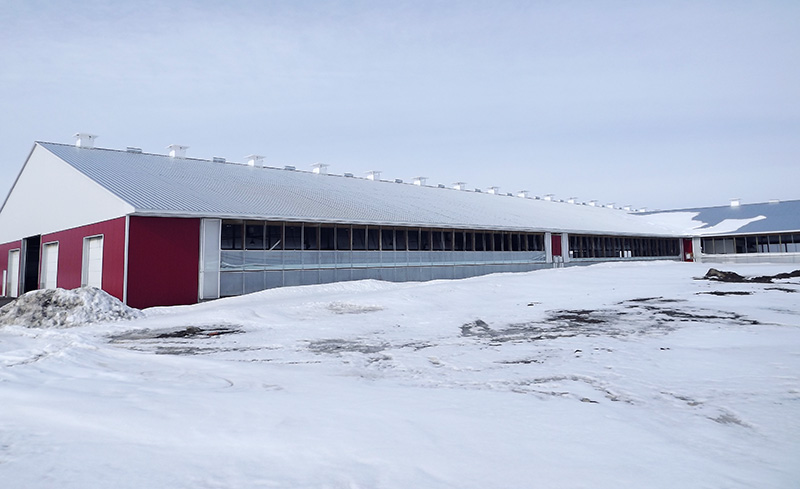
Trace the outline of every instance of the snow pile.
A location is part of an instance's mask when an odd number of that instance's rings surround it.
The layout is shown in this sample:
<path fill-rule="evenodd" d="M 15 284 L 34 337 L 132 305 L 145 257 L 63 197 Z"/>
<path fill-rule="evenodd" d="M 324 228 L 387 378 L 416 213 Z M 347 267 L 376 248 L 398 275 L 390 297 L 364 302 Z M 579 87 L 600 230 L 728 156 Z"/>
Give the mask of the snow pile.
<path fill-rule="evenodd" d="M 82 489 L 89 487 L 204 489 L 220 488 L 457 489 L 633 489 L 798 489 L 800 467 L 800 276 L 770 283 L 699 280 L 709 267 L 705 264 L 673 262 L 627 262 L 419 283 L 351 282 L 276 289 L 189 306 L 163 308 L 127 323 L 101 323 L 67 329 L 0 328 L 0 488 Z M 787 272 L 785 264 L 730 264 L 741 277 L 774 276 Z"/>
<path fill-rule="evenodd" d="M 0 309 L 0 325 L 20 325 L 32 328 L 61 328 L 78 326 L 84 324 L 140 318 L 143 314 L 139 311 L 126 306 L 120 301 L 102 290 L 89 286 L 71 290 L 58 288 L 30 291 Z"/>

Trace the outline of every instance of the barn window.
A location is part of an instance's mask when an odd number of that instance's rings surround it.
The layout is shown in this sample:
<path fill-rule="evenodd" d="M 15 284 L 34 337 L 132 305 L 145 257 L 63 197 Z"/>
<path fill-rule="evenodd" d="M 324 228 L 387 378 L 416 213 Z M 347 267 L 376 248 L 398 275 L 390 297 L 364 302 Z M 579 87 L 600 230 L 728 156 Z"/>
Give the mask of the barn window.
<path fill-rule="evenodd" d="M 442 251 L 444 243 L 443 242 L 443 231 L 431 231 L 432 239 L 432 249 L 435 251 Z"/>
<path fill-rule="evenodd" d="M 283 242 L 282 231 L 282 225 L 278 224 L 268 224 L 266 227 L 266 249 L 271 250 L 281 250 Z"/>
<path fill-rule="evenodd" d="M 353 226 L 352 231 L 352 250 L 366 250 L 366 228 Z"/>
<path fill-rule="evenodd" d="M 407 234 L 408 242 L 408 251 L 416 251 L 420 249 L 419 234 L 419 229 L 410 229 Z"/>
<path fill-rule="evenodd" d="M 463 231 L 455 231 L 454 236 L 454 251 L 465 251 L 465 244 L 464 240 L 465 234 Z"/>
<path fill-rule="evenodd" d="M 367 250 L 380 250 L 380 238 L 379 229 L 376 227 L 371 227 L 367 229 Z"/>
<path fill-rule="evenodd" d="M 243 224 L 240 222 L 223 221 L 221 232 L 221 241 L 220 245 L 222 250 L 239 250 L 243 249 Z"/>
<path fill-rule="evenodd" d="M 431 251 L 431 231 L 423 228 L 420 232 L 420 249 L 426 251 Z"/>
<path fill-rule="evenodd" d="M 245 228 L 245 234 L 244 245 L 246 250 L 260 250 L 264 249 L 265 228 L 264 223 L 246 223 Z"/>
<path fill-rule="evenodd" d="M 303 249 L 308 250 L 319 250 L 318 233 L 319 228 L 315 225 L 309 224 L 305 224 L 303 227 Z"/>
<path fill-rule="evenodd" d="M 390 251 L 394 250 L 394 229 L 381 228 L 381 249 L 385 251 Z"/>
<path fill-rule="evenodd" d="M 286 224 L 284 230 L 284 250 L 298 250 L 302 249 L 302 225 L 293 225 Z"/>
<path fill-rule="evenodd" d="M 336 226 L 336 237 L 337 243 L 336 250 L 347 251 L 351 250 L 350 237 L 350 226 Z"/>
<path fill-rule="evenodd" d="M 319 241 L 320 243 L 320 250 L 336 250 L 335 232 L 335 228 L 331 226 L 322 226 L 319 231 L 320 237 Z"/>
<path fill-rule="evenodd" d="M 407 235 L 407 231 L 403 229 L 396 229 L 395 232 L 395 250 L 400 251 L 407 251 L 407 241 L 406 239 Z"/>

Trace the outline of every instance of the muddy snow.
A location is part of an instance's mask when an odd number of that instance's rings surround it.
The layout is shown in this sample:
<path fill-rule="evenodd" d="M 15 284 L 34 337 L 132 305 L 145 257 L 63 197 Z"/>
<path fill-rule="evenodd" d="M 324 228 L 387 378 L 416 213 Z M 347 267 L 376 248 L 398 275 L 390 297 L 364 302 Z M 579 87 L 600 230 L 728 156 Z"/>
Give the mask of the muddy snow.
<path fill-rule="evenodd" d="M 396 284 L 368 281 L 280 289 L 192 306 L 149 309 L 140 318 L 55 329 L 30 328 L 24 321 L 0 328 L 0 480 L 7 487 L 366 488 L 643 488 L 795 488 L 800 478 L 800 296 L 799 277 L 778 278 L 769 283 L 704 280 L 707 265 L 656 262 L 600 265 L 478 277 L 464 280 Z M 789 271 L 784 266 L 764 264 L 726 267 L 742 277 L 775 276 Z"/>

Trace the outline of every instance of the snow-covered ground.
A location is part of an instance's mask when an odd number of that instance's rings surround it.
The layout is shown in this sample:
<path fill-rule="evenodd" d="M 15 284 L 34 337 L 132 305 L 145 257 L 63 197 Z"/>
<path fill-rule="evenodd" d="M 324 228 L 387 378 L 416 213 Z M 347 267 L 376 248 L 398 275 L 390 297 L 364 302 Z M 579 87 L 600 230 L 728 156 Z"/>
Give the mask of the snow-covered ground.
<path fill-rule="evenodd" d="M 742 284 L 694 280 L 704 275 L 709 265 L 656 262 L 600 265 L 487 276 L 463 280 L 397 284 L 369 281 L 280 289 L 192 306 L 146 310 L 145 318 L 62 329 L 0 328 L 0 486 L 11 488 L 531 488 L 796 488 L 800 483 L 800 279 Z M 726 265 L 742 275 L 762 275 L 790 271 L 786 265 Z"/>

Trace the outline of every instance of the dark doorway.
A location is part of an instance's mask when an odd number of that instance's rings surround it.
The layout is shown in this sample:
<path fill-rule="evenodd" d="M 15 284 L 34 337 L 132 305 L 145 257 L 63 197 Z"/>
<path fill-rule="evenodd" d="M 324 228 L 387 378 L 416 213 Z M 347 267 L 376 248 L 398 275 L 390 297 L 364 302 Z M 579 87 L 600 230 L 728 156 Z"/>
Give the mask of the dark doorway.
<path fill-rule="evenodd" d="M 24 293 L 38 289 L 39 268 L 41 241 L 41 235 L 26 238 L 23 240 L 22 251 L 22 275 L 21 292 Z"/>

